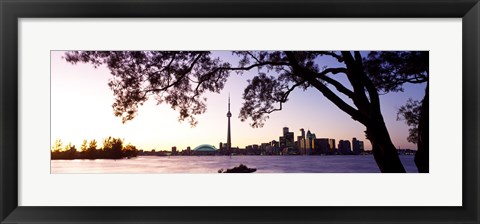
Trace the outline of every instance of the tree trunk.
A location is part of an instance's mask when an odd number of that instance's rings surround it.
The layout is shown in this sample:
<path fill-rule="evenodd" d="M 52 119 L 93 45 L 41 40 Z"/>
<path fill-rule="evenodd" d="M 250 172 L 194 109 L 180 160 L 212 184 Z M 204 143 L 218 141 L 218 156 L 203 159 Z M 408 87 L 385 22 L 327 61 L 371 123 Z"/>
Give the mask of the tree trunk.
<path fill-rule="evenodd" d="M 396 149 L 391 140 L 382 115 L 380 107 L 380 102 L 377 90 L 371 81 L 365 73 L 361 56 L 359 52 L 355 52 L 355 58 L 347 51 L 343 51 L 342 56 L 347 69 L 346 75 L 354 90 L 349 96 L 352 100 L 354 104 L 358 109 L 353 108 L 345 102 L 322 83 L 318 80 L 307 69 L 302 67 L 296 59 L 292 52 L 285 52 L 290 62 L 294 72 L 301 78 L 306 80 L 339 108 L 351 116 L 355 120 L 366 126 L 367 130 L 365 131 L 367 138 L 371 141 L 373 154 L 376 162 L 379 167 L 381 172 L 388 173 L 405 173 L 405 170 L 400 160 Z M 367 90 L 369 97 L 365 96 Z"/>
<path fill-rule="evenodd" d="M 418 148 L 414 160 L 418 170 L 421 173 L 429 173 L 429 99 L 428 82 L 427 85 L 424 98 L 422 102 L 419 120 L 418 129 L 418 139 L 417 146 Z"/>
<path fill-rule="evenodd" d="M 372 145 L 372 151 L 376 162 L 382 173 L 404 173 L 406 172 L 400 160 L 396 149 L 390 138 L 388 131 L 384 122 L 383 118 L 381 114 L 374 117 L 369 123 L 367 127 L 366 134 Z"/>

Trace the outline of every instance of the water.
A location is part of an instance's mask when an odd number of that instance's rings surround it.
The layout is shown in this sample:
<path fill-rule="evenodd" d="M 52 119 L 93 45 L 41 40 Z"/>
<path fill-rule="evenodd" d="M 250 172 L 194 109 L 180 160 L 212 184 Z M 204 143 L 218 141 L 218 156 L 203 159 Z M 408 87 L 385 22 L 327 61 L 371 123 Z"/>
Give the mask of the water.
<path fill-rule="evenodd" d="M 251 168 L 257 168 L 257 173 L 376 173 L 380 172 L 376 164 L 372 155 L 354 155 L 350 156 L 234 156 L 230 157 L 226 156 L 176 156 L 168 157 L 164 156 L 160 157 L 156 156 L 140 156 L 136 158 L 117 160 L 51 160 L 51 173 L 117 173 L 121 174 L 132 173 L 140 174 L 151 173 L 217 173 L 219 169 L 233 168 L 241 163 L 246 165 Z M 414 155 L 401 155 L 400 158 L 407 172 L 418 172 L 413 160 Z"/>

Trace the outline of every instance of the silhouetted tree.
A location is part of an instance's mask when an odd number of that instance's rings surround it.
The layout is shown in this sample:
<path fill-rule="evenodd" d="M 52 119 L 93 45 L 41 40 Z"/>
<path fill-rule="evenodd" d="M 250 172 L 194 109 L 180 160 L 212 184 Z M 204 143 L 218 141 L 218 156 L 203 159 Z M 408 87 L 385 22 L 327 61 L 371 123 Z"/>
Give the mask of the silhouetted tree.
<path fill-rule="evenodd" d="M 123 149 L 123 141 L 119 138 L 114 138 L 110 136 L 110 137 L 104 139 L 103 142 L 103 151 L 106 157 L 114 159 L 119 159 L 123 157 L 122 151 Z"/>
<path fill-rule="evenodd" d="M 81 152 L 86 152 L 88 150 L 87 141 L 85 138 L 83 141 L 80 150 L 81 148 Z"/>
<path fill-rule="evenodd" d="M 51 159 L 74 159 L 77 155 L 77 151 L 75 145 L 72 145 L 72 143 L 68 143 L 65 147 L 62 148 L 62 142 L 60 139 L 56 139 L 53 146 L 52 147 L 51 155 Z"/>
<path fill-rule="evenodd" d="M 239 65 L 235 67 L 217 58 L 212 58 L 210 52 L 177 52 L 155 51 L 106 51 L 102 52 L 88 51 L 67 52 L 65 58 L 70 63 L 85 62 L 97 66 L 104 64 L 109 68 L 114 78 L 108 83 L 116 98 L 113 107 L 116 116 L 122 117 L 123 122 L 133 119 L 141 105 L 152 95 L 160 103 L 167 103 L 180 113 L 179 120 L 189 119 L 192 126 L 196 124 L 195 115 L 205 112 L 206 98 L 200 97 L 205 91 L 219 92 L 223 87 L 229 74 L 233 71 L 240 72 L 256 68 L 260 73 L 249 81 L 243 96 L 245 101 L 239 116 L 244 121 L 250 118 L 252 127 L 261 127 L 269 114 L 282 109 L 282 104 L 287 102 L 289 94 L 296 88 L 314 88 L 319 91 L 329 100 L 353 119 L 366 127 L 366 136 L 372 144 L 372 150 L 377 164 L 382 172 L 405 172 L 386 127 L 381 111 L 377 86 L 367 74 L 364 60 L 360 52 L 308 51 L 299 52 L 279 51 L 242 51 L 233 53 L 240 57 Z M 325 67 L 321 57 L 329 57 L 336 61 L 338 66 Z M 346 76 L 348 84 L 344 85 L 338 80 L 337 76 Z M 275 73 L 276 77 L 269 75 Z M 351 100 L 346 102 L 343 98 Z"/>
<path fill-rule="evenodd" d="M 128 144 L 124 147 L 123 152 L 124 156 L 128 158 L 132 157 L 136 157 L 138 155 L 138 151 L 136 147 L 130 144 Z"/>
<path fill-rule="evenodd" d="M 374 51 L 369 53 L 365 60 L 367 65 L 365 70 L 378 89 L 386 93 L 391 92 L 403 91 L 403 84 L 408 83 L 415 84 L 426 83 L 425 94 L 421 102 L 414 105 L 409 102 L 404 106 L 399 109 L 399 116 L 405 118 L 407 122 L 411 126 L 409 140 L 415 139 L 417 146 L 417 152 L 415 155 L 415 163 L 420 173 L 429 173 L 429 105 L 429 93 L 428 89 L 429 65 L 429 51 L 386 51 L 378 52 Z M 416 134 L 414 133 L 416 128 Z"/>
<path fill-rule="evenodd" d="M 90 141 L 89 144 L 86 154 L 86 158 L 91 159 L 92 159 L 96 158 L 97 150 L 97 141 L 94 139 Z"/>
<path fill-rule="evenodd" d="M 420 114 L 421 106 L 420 102 L 411 98 L 409 98 L 406 104 L 400 107 L 397 114 L 397 120 L 404 120 L 408 126 L 410 126 L 409 130 L 409 134 L 407 138 L 409 142 L 417 144 L 418 140 L 418 129 Z"/>
<path fill-rule="evenodd" d="M 56 139 L 53 145 L 52 146 L 52 151 L 54 152 L 58 152 L 62 151 L 63 146 L 62 146 L 63 144 L 61 140 L 62 139 Z"/>
<path fill-rule="evenodd" d="M 116 159 L 119 159 L 123 157 L 123 151 L 122 153 L 123 147 L 123 141 L 121 139 L 115 138 L 113 139 L 112 148 L 112 157 Z"/>
<path fill-rule="evenodd" d="M 104 138 L 103 140 L 102 147 L 101 151 L 104 156 L 107 157 L 112 157 L 112 141 L 111 143 L 112 138 L 111 136 L 107 138 Z"/>
<path fill-rule="evenodd" d="M 89 146 L 88 149 L 91 150 L 96 150 L 97 148 L 97 141 L 94 139 L 89 142 Z"/>
<path fill-rule="evenodd" d="M 65 151 L 66 149 L 66 155 L 64 155 L 68 158 L 72 158 L 72 159 L 76 157 L 77 150 L 75 146 L 70 143 L 69 143 L 66 148 Z"/>
<path fill-rule="evenodd" d="M 64 151 L 69 151 L 72 147 L 72 143 L 70 142 L 65 146 Z"/>
<path fill-rule="evenodd" d="M 98 149 L 96 140 L 91 140 L 87 147 L 87 140 L 83 140 L 82 146 L 80 152 L 78 152 L 75 146 L 70 143 L 68 143 L 63 149 L 60 138 L 56 140 L 54 146 L 52 146 L 51 157 L 52 160 L 59 159 L 121 159 L 125 157 L 132 158 L 130 157 L 135 157 L 138 155 L 138 151 L 134 145 L 129 144 L 123 148 L 123 140 L 119 138 L 108 137 L 104 139 L 102 149 Z"/>
<path fill-rule="evenodd" d="M 385 93 L 403 91 L 403 85 L 406 83 L 418 84 L 428 82 L 429 62 L 429 51 L 371 51 L 365 59 L 365 70 L 369 77 L 379 90 Z"/>

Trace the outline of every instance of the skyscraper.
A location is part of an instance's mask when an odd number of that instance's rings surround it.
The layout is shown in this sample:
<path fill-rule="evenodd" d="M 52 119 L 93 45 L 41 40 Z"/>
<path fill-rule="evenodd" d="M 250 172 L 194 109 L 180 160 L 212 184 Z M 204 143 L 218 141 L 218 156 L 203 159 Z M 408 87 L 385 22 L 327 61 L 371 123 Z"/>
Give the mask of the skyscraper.
<path fill-rule="evenodd" d="M 336 150 L 335 139 L 329 139 L 329 153 L 327 153 L 331 155 L 336 154 Z"/>
<path fill-rule="evenodd" d="M 348 155 L 352 153 L 351 149 L 351 145 L 349 140 L 340 140 L 338 144 L 338 149 L 339 153 L 344 155 Z"/>
<path fill-rule="evenodd" d="M 230 111 L 230 96 L 229 94 L 228 103 L 228 111 L 227 115 L 228 119 L 228 123 L 227 138 L 227 153 L 231 153 L 231 131 L 230 122 L 230 118 L 232 115 Z"/>
<path fill-rule="evenodd" d="M 364 145 L 363 141 L 360 141 L 355 138 L 353 138 L 352 141 L 353 154 L 358 155 L 364 152 Z"/>
<path fill-rule="evenodd" d="M 299 136 L 297 136 L 297 145 L 298 143 L 297 147 L 300 151 L 301 154 L 305 154 L 306 145 L 305 136 L 305 132 L 303 128 L 301 128 L 300 131 L 301 135 Z"/>
<path fill-rule="evenodd" d="M 314 148 L 314 139 L 316 139 L 316 135 L 315 134 L 310 132 L 310 130 L 308 130 L 306 136 L 306 145 L 305 143 L 306 148 L 305 153 L 308 155 L 310 155 L 312 152 Z"/>

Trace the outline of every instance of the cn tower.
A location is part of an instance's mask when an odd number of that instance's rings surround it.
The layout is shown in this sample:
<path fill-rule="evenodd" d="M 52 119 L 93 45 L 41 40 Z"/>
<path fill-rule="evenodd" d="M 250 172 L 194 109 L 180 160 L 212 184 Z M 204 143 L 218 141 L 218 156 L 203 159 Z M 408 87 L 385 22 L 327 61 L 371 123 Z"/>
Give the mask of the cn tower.
<path fill-rule="evenodd" d="M 230 111 L 230 95 L 229 93 L 228 104 L 228 114 L 227 112 L 228 121 L 227 138 L 227 153 L 231 153 L 231 133 L 230 122 L 230 118 L 232 115 Z"/>

